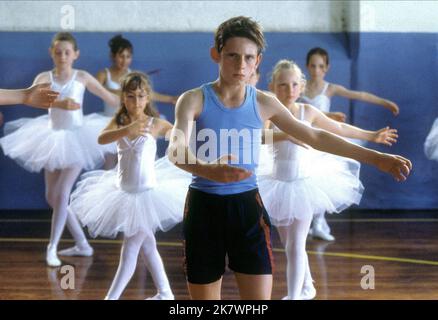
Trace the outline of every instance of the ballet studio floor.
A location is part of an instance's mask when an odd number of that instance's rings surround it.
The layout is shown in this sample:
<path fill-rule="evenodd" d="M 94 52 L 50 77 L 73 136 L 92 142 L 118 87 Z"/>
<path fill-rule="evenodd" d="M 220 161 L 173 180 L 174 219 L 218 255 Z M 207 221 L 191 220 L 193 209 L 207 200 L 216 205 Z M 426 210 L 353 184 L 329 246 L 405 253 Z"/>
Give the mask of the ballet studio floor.
<path fill-rule="evenodd" d="M 340 215 L 327 217 L 336 241 L 326 242 L 309 238 L 307 244 L 311 269 L 317 291 L 316 300 L 361 299 L 365 300 L 398 299 L 438 299 L 438 213 L 430 211 L 420 212 L 399 212 L 393 211 L 377 212 L 349 211 Z M 121 240 L 91 239 L 95 252 L 93 257 L 62 257 L 64 267 L 50 268 L 45 265 L 45 250 L 50 229 L 50 212 L 21 211 L 17 212 L 2 211 L 0 215 L 0 300 L 30 299 L 37 300 L 103 299 L 117 269 Z M 189 300 L 182 265 L 181 225 L 166 233 L 157 233 L 158 246 L 176 299 Z M 136 272 L 121 299 L 139 300 L 155 294 L 153 283 L 140 259 Z M 273 236 L 275 267 L 272 299 L 280 299 L 286 295 L 285 268 L 286 260 L 276 230 Z M 226 272 L 223 283 L 223 299 L 239 299 L 238 292 L 231 272 Z M 65 233 L 60 249 L 74 244 Z"/>

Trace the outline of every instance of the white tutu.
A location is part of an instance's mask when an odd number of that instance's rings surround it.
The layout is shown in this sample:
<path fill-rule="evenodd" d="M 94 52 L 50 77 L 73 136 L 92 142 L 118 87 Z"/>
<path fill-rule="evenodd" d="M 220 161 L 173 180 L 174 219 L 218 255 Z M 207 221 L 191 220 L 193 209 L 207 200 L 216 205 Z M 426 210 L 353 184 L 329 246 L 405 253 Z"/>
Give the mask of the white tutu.
<path fill-rule="evenodd" d="M 257 176 L 268 175 L 272 173 L 273 169 L 273 161 L 274 163 L 273 155 L 272 144 L 262 144 L 260 147 L 259 156 L 259 160 L 258 165 L 256 171 Z"/>
<path fill-rule="evenodd" d="M 7 123 L 5 131 L 10 133 L 0 139 L 0 144 L 3 149 L 4 153 L 26 169 L 32 172 L 38 172 L 43 168 L 49 171 L 71 167 L 78 166 L 86 170 L 93 169 L 103 164 L 105 153 L 111 152 L 111 146 L 98 145 L 97 138 L 101 131 L 106 125 L 104 118 L 93 114 L 83 117 L 83 125 L 75 128 L 65 130 L 63 129 L 55 130 L 50 128 L 48 115 L 41 116 L 33 119 L 27 118 L 20 119 Z"/>
<path fill-rule="evenodd" d="M 353 204 L 359 204 L 364 188 L 359 179 L 360 162 L 319 152 L 315 150 L 308 150 L 311 156 L 299 164 L 299 170 L 305 171 L 302 177 L 287 181 L 287 174 L 273 173 L 259 176 L 258 185 L 265 206 L 273 224 L 277 226 L 286 226 L 291 224 L 294 219 L 304 219 L 316 214 L 327 212 L 331 213 L 340 212 Z M 273 157 L 266 154 L 262 157 Z"/>
<path fill-rule="evenodd" d="M 430 160 L 434 160 L 438 161 L 438 118 L 436 118 L 428 135 L 426 138 L 424 145 L 424 150 L 426 157 Z"/>
<path fill-rule="evenodd" d="M 167 158 L 163 157 L 155 163 L 155 170 L 157 178 L 157 184 L 154 188 L 134 193 L 124 191 L 118 185 L 117 170 L 105 171 L 101 170 L 89 172 L 82 175 L 76 189 L 71 196 L 69 208 L 79 219 L 83 226 L 87 226 L 91 237 L 101 236 L 113 238 L 121 231 L 127 236 L 132 236 L 141 231 L 146 232 L 160 230 L 167 231 L 182 220 L 186 195 L 191 179 L 191 175 L 173 165 Z"/>

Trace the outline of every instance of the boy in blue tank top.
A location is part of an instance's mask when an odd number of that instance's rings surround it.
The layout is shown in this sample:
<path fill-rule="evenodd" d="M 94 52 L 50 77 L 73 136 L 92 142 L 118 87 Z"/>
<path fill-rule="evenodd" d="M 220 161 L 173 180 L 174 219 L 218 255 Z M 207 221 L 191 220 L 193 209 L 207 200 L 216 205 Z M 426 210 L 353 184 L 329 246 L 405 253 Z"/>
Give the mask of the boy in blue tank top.
<path fill-rule="evenodd" d="M 270 237 L 271 224 L 258 192 L 255 172 L 261 140 L 261 130 L 265 121 L 270 120 L 282 131 L 319 150 L 350 158 L 373 165 L 379 169 L 390 174 L 398 181 L 404 181 L 408 175 L 412 166 L 409 160 L 402 157 L 378 152 L 352 144 L 333 134 L 306 126 L 300 122 L 274 97 L 246 84 L 260 63 L 265 42 L 260 26 L 249 18 L 240 16 L 225 21 L 217 29 L 215 35 L 215 45 L 210 52 L 211 57 L 219 67 L 219 78 L 213 82 L 185 92 L 177 101 L 175 115 L 175 125 L 170 138 L 169 157 L 177 166 L 193 174 L 193 180 L 187 195 L 184 217 L 184 234 L 185 268 L 189 292 L 192 299 L 221 299 L 221 279 L 225 271 L 225 260 L 228 255 L 228 267 L 234 271 L 241 299 L 271 299 L 273 259 Z"/>

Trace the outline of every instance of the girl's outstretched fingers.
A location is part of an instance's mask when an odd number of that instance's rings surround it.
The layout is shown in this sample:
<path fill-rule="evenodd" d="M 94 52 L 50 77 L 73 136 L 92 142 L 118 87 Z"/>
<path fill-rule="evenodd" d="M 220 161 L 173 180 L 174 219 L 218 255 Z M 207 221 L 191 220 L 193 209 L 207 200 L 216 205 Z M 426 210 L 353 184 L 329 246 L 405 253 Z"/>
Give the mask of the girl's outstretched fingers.
<path fill-rule="evenodd" d="M 386 127 L 377 131 L 376 134 L 375 142 L 383 144 L 388 146 L 392 146 L 392 144 L 396 143 L 398 138 L 397 129 L 392 129 L 388 127 Z"/>

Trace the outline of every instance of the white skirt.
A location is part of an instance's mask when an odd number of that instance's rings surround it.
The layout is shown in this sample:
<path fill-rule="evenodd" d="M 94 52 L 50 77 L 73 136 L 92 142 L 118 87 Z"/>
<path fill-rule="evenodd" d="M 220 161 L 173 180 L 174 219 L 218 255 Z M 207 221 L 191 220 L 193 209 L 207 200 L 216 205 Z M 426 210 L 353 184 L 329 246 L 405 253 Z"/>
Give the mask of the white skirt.
<path fill-rule="evenodd" d="M 24 118 L 6 123 L 5 128 L 6 135 L 0 139 L 0 144 L 5 154 L 16 161 L 16 162 L 27 170 L 33 172 L 38 172 L 44 169 L 50 171 L 72 167 L 80 167 L 86 170 L 95 169 L 103 164 L 105 154 L 113 152 L 114 146 L 110 145 L 99 145 L 97 141 L 98 136 L 103 129 L 107 125 L 106 118 L 94 114 L 84 116 L 82 126 L 67 130 L 55 130 L 49 127 L 49 119 L 48 115 L 41 116 L 36 118 Z"/>
<path fill-rule="evenodd" d="M 315 151 L 315 153 L 307 164 L 309 169 L 306 174 L 299 178 L 289 181 L 281 180 L 281 173 L 277 173 L 277 177 L 272 174 L 258 176 L 258 180 L 259 190 L 265 206 L 273 224 L 277 226 L 289 226 L 295 218 L 299 220 L 308 219 L 314 215 L 326 212 L 333 213 L 338 213 L 354 204 L 359 204 L 364 190 L 363 186 L 359 179 L 360 163 L 356 161 L 344 158 L 321 153 Z"/>
<path fill-rule="evenodd" d="M 113 238 L 120 232 L 129 237 L 141 232 L 154 232 L 158 229 L 166 231 L 182 221 L 185 201 L 188 187 L 191 182 L 191 175 L 173 165 L 167 158 L 163 157 L 155 163 L 157 184 L 154 188 L 134 193 L 127 192 L 119 188 L 117 184 L 118 179 L 116 170 L 105 171 L 99 170 L 83 174 L 75 190 L 71 195 L 69 209 L 72 213 L 76 215 L 84 227 L 87 227 L 89 232 L 92 237 L 100 236 Z"/>
<path fill-rule="evenodd" d="M 426 138 L 424 145 L 424 151 L 426 156 L 429 160 L 433 160 L 438 161 L 438 118 L 436 118 L 428 135 Z"/>

